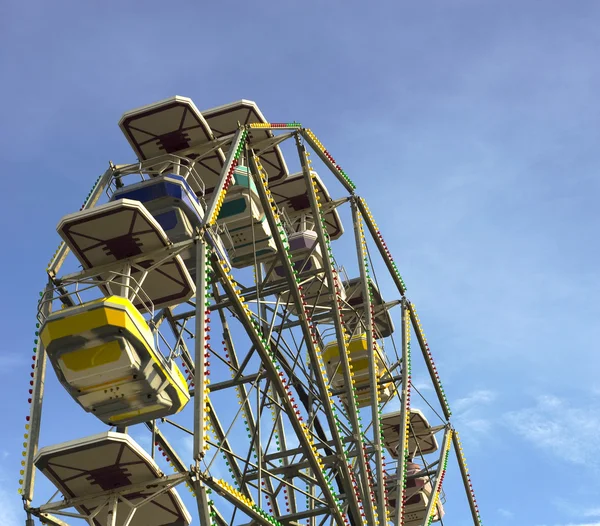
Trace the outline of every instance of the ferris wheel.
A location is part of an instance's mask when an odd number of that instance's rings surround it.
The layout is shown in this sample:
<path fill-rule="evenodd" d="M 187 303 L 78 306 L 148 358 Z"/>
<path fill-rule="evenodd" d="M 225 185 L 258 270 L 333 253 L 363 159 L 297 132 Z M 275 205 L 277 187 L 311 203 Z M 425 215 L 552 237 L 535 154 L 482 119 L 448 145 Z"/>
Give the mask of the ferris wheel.
<path fill-rule="evenodd" d="M 405 284 L 369 208 L 352 181 L 311 130 L 298 123 L 269 123 L 254 102 L 245 100 L 200 112 L 189 98 L 175 97 L 125 113 L 118 124 L 139 160 L 133 164 L 113 165 L 97 179 L 80 210 L 63 217 L 56 228 L 62 242 L 48 265 L 48 283 L 40 295 L 19 493 L 26 511 L 26 524 L 113 526 L 262 525 L 384 525 L 425 526 L 454 521 L 444 508 L 445 499 L 463 499 L 475 525 L 482 524 L 458 434 L 450 421 L 451 411 L 414 305 L 407 297 Z M 59 444 L 40 444 L 45 376 L 52 373 L 73 401 L 71 409 L 90 413 L 107 426 L 105 432 L 88 436 L 74 428 L 72 440 Z M 453 449 L 465 495 L 446 495 L 442 485 Z M 421 362 L 434 395 L 418 402 L 410 366 Z M 33 496 L 36 469 L 57 489 L 55 496 L 45 502 Z M 142 430 L 152 439 L 146 449 L 132 437 L 132 430 Z M 81 270 L 60 273 L 69 259 Z M 191 447 L 181 448 L 183 437 Z"/>

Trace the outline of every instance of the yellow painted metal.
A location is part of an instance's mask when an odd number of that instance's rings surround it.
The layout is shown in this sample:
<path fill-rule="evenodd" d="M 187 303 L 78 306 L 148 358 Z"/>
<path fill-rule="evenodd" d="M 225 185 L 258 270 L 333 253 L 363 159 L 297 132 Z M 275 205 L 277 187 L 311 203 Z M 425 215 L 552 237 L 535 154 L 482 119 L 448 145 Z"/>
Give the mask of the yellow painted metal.
<path fill-rule="evenodd" d="M 61 310 L 55 315 L 50 316 L 46 321 L 41 332 L 41 339 L 47 350 L 52 343 L 61 338 L 78 334 L 108 325 L 114 326 L 127 330 L 149 350 L 151 349 L 152 335 L 143 317 L 127 298 L 116 296 L 105 298 L 86 303 L 82 305 Z"/>
<path fill-rule="evenodd" d="M 96 346 L 77 350 L 63 354 L 60 358 L 65 367 L 72 371 L 81 371 L 94 368 L 99 366 L 118 361 L 122 354 L 121 348 L 118 341 L 112 341 Z"/>
<path fill-rule="evenodd" d="M 145 414 L 149 413 L 153 411 L 161 409 L 161 405 L 155 404 L 133 411 L 116 415 L 109 418 L 110 421 L 116 423 L 121 422 Z"/>
<path fill-rule="evenodd" d="M 128 299 L 118 296 L 110 296 L 56 312 L 45 321 L 39 336 L 51 357 L 53 353 L 53 349 L 60 345 L 63 338 L 78 337 L 95 330 L 110 327 L 116 329 L 143 348 L 166 378 L 172 378 L 174 372 L 177 381 L 172 383 L 181 407 L 185 406 L 189 400 L 189 395 L 186 390 L 186 380 L 177 366 L 168 371 L 154 349 L 152 334 L 144 318 Z M 78 349 L 64 354 L 58 358 L 70 371 L 80 371 L 117 361 L 122 353 L 118 341 L 111 341 L 95 347 Z M 149 406 L 141 412 L 137 411 L 120 415 L 119 420 L 154 410 Z M 93 388 L 89 386 L 81 391 L 89 391 Z"/>

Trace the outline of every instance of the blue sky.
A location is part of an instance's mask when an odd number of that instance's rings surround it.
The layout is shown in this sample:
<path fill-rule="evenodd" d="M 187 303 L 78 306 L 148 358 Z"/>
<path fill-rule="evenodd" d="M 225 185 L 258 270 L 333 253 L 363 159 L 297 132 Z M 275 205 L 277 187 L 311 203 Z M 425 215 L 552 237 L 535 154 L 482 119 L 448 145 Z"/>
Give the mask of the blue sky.
<path fill-rule="evenodd" d="M 598 2 L 444 0 L 415 2 L 375 2 L 367 11 L 363 2 L 226 2 L 205 6 L 197 2 L 178 2 L 175 8 L 153 0 L 144 2 L 5 2 L 0 5 L 0 160 L 4 169 L 2 220 L 5 238 L 0 379 L 5 404 L 0 463 L 0 503 L 6 525 L 22 524 L 16 490 L 22 426 L 27 409 L 26 389 L 37 294 L 44 282 L 44 268 L 59 239 L 54 228 L 61 216 L 78 209 L 95 178 L 106 169 L 109 158 L 118 164 L 134 158 L 116 123 L 125 110 L 177 94 L 191 97 L 201 110 L 243 98 L 255 100 L 272 121 L 299 121 L 311 127 L 357 184 L 359 193 L 367 199 L 408 286 L 410 298 L 417 304 L 462 436 L 486 526 L 600 526 L 599 452 L 600 402 L 598 339 L 599 294 L 597 197 L 600 189 L 599 70 Z M 456 524 L 468 524 L 466 506 Z"/>

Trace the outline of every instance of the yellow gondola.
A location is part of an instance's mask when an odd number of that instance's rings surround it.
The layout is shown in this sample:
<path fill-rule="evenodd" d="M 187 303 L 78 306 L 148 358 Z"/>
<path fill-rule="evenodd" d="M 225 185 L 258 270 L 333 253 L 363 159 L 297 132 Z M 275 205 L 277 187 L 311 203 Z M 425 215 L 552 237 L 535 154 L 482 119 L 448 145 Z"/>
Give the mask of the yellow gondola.
<path fill-rule="evenodd" d="M 370 387 L 369 358 L 372 353 L 368 348 L 366 333 L 352 337 L 348 345 L 352 368 L 352 373 L 357 394 L 359 407 L 364 407 L 372 403 Z M 340 362 L 339 346 L 336 340 L 324 346 L 323 358 L 326 364 L 326 369 L 332 385 L 336 389 L 344 388 L 344 378 Z M 379 384 L 379 392 L 380 402 L 386 402 L 392 396 L 394 388 L 392 380 Z M 375 362 L 378 372 L 377 377 L 381 378 L 386 371 L 385 362 L 382 352 L 377 344 Z"/>
<path fill-rule="evenodd" d="M 174 362 L 168 363 L 163 356 L 154 349 L 153 336 L 144 318 L 128 299 L 112 296 L 55 312 L 46 319 L 41 329 L 41 338 L 59 380 L 69 393 L 87 412 L 91 412 L 108 425 L 129 425 L 177 413 L 186 405 L 190 398 L 184 377 Z"/>

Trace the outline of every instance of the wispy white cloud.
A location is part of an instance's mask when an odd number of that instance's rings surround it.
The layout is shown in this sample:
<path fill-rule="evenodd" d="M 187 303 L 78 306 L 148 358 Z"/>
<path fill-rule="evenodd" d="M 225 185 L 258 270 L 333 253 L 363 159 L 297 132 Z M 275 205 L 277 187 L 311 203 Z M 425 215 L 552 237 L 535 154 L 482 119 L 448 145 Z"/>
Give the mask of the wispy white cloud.
<path fill-rule="evenodd" d="M 451 402 L 454 418 L 454 422 L 458 429 L 463 431 L 464 439 L 475 443 L 479 442 L 478 438 L 489 433 L 493 426 L 493 420 L 487 416 L 483 414 L 483 409 L 497 399 L 497 395 L 494 391 L 481 389 L 474 391 L 465 396 Z"/>
<path fill-rule="evenodd" d="M 509 518 L 510 519 L 514 518 L 514 513 L 511 511 L 503 508 L 499 508 L 497 511 L 499 515 L 505 518 Z"/>
<path fill-rule="evenodd" d="M 597 438 L 600 433 L 600 410 L 595 406 L 577 406 L 570 402 L 554 396 L 545 395 L 537 398 L 537 404 L 532 407 L 510 412 L 505 415 L 505 420 L 513 431 L 527 440 L 537 447 L 553 455 L 562 460 L 566 460 L 579 464 L 598 466 L 598 456 L 600 448 Z"/>
<path fill-rule="evenodd" d="M 455 412 L 463 412 L 470 411 L 481 405 L 488 404 L 496 400 L 497 396 L 495 392 L 488 390 L 479 390 L 471 392 L 467 397 L 460 398 L 452 402 L 452 407 Z"/>

